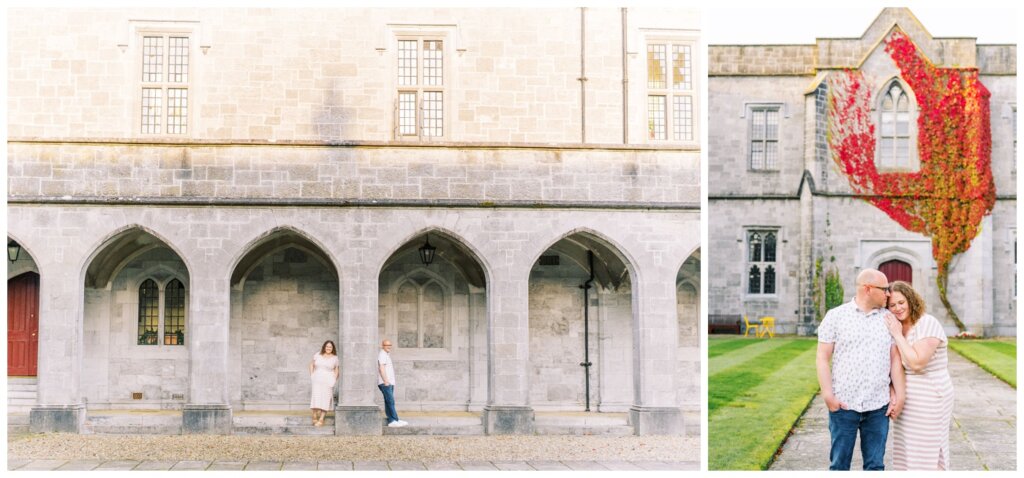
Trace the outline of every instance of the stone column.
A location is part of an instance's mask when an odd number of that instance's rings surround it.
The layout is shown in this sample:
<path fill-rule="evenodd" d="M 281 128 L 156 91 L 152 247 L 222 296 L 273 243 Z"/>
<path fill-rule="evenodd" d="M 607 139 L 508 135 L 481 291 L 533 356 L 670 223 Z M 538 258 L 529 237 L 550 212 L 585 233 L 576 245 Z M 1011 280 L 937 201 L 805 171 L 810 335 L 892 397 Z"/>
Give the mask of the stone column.
<path fill-rule="evenodd" d="M 47 257 L 59 257 L 51 251 L 40 251 L 36 260 L 40 260 L 39 323 L 37 376 L 38 392 L 37 405 L 30 410 L 30 431 L 34 433 L 55 432 L 81 433 L 86 417 L 86 409 L 80 393 L 80 374 L 83 357 L 83 308 L 84 284 L 78 281 L 80 277 L 75 268 L 80 262 L 73 257 L 59 263 L 44 263 L 40 259 Z"/>
<path fill-rule="evenodd" d="M 375 394 L 379 392 L 377 386 L 377 359 L 380 341 L 378 329 L 378 280 L 375 269 L 352 267 L 338 271 L 340 291 L 339 347 L 340 369 L 339 399 L 335 409 L 335 434 L 340 435 L 382 435 L 383 423 L 380 415 L 381 411 L 374 401 Z M 397 383 L 401 386 L 401 377 L 396 377 Z"/>
<path fill-rule="evenodd" d="M 677 364 L 678 328 L 676 313 L 675 272 L 651 267 L 639 274 L 640 278 L 634 285 L 634 367 L 635 401 L 630 410 L 630 421 L 637 435 L 678 435 L 684 433 L 682 413 L 676 400 L 675 368 Z"/>
<path fill-rule="evenodd" d="M 229 281 L 224 274 L 225 264 L 216 260 L 194 260 L 192 265 L 188 325 L 186 332 L 189 350 L 189 398 L 183 409 L 183 434 L 230 434 L 232 430 L 232 412 L 229 402 L 228 357 L 230 317 L 230 296 Z"/>
<path fill-rule="evenodd" d="M 488 309 L 488 348 L 489 380 L 488 403 L 484 408 L 483 420 L 486 434 L 490 435 L 513 434 L 532 434 L 534 430 L 534 411 L 528 404 L 529 392 L 529 308 L 528 295 L 529 270 L 507 270 L 501 275 L 495 274 L 494 284 L 490 284 L 487 295 Z"/>

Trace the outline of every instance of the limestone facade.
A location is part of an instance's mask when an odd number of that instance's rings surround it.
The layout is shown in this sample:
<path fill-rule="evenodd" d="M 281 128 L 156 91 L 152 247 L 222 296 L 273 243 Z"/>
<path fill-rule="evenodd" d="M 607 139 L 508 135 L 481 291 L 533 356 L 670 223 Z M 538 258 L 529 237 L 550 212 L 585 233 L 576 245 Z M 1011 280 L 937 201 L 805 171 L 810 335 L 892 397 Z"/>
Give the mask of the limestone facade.
<path fill-rule="evenodd" d="M 940 301 L 936 283 L 937 270 L 928 237 L 905 230 L 877 208 L 851 194 L 849 183 L 833 162 L 826 138 L 827 74 L 851 67 L 860 70 L 873 88 L 873 96 L 900 72 L 884 50 L 883 39 L 894 29 L 901 29 L 938 66 L 979 69 L 981 81 L 991 94 L 992 173 L 996 184 L 996 204 L 968 251 L 953 260 L 948 286 L 950 302 L 970 332 L 987 335 L 1016 335 L 1016 174 L 1015 160 L 1016 72 L 1016 45 L 977 45 L 972 38 L 933 38 L 907 9 L 884 9 L 861 38 L 841 39 L 822 38 L 814 45 L 709 46 L 709 262 L 717 266 L 709 285 L 709 321 L 734 322 L 745 314 L 752 319 L 774 315 L 780 332 L 810 334 L 816 330 L 813 290 L 815 260 L 838 270 L 847 300 L 853 296 L 855 275 L 863 268 L 878 268 L 884 261 L 899 260 L 912 270 L 914 287 L 922 293 L 930 312 L 942 321 L 949 335 L 958 332 Z M 776 283 L 775 293 L 749 294 L 749 233 L 753 231 L 772 231 L 777 234 Z M 775 167 L 757 170 L 750 166 L 751 111 L 764 105 L 778 110 L 778 155 Z"/>
<path fill-rule="evenodd" d="M 699 433 L 700 150 L 698 140 L 648 140 L 647 44 L 665 42 L 698 48 L 700 16 L 690 10 L 578 9 L 545 10 L 393 9 L 297 10 L 12 10 L 9 19 L 8 238 L 23 247 L 21 260 L 8 264 L 9 278 L 30 270 L 40 274 L 38 404 L 31 413 L 33 430 L 80 431 L 89 410 L 128 408 L 181 409 L 187 433 L 230 433 L 232 410 L 305 410 L 310 399 L 306 367 L 325 339 L 337 343 L 341 365 L 336 414 L 338 434 L 381 434 L 375 360 L 382 337 L 395 341 L 396 397 L 400 410 L 466 410 L 480 412 L 488 433 L 530 433 L 534 410 L 581 411 L 588 400 L 594 412 L 629 412 L 636 433 Z M 398 41 L 440 41 L 443 82 L 440 136 L 401 135 Z M 188 82 L 156 87 L 188 89 L 188 108 L 165 104 L 188 128 L 184 134 L 146 134 L 141 83 L 146 36 L 187 37 Z M 151 303 L 158 343 L 139 345 L 139 315 Z M 182 345 L 167 337 L 177 310 L 185 311 Z M 422 265 L 417 249 L 428 239 L 438 250 L 434 263 Z M 183 306 L 167 303 L 172 280 L 185 286 Z M 584 342 L 589 342 L 590 394 L 585 393 Z M 158 301 L 139 295 L 147 279 L 156 284 Z M 585 308 L 581 287 L 594 269 L 595 279 Z M 694 113 L 693 139 L 704 126 Z"/>

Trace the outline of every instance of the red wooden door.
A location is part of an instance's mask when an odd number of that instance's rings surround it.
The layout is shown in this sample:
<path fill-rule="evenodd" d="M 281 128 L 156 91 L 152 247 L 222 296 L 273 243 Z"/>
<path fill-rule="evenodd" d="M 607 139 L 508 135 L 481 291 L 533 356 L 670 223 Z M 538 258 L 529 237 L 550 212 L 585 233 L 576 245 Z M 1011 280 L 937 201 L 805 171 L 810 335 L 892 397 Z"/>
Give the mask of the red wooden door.
<path fill-rule="evenodd" d="M 898 280 L 913 284 L 912 277 L 913 274 L 911 266 L 907 263 L 897 260 L 890 260 L 880 265 L 879 269 L 887 278 L 890 283 Z"/>
<path fill-rule="evenodd" d="M 35 376 L 37 372 L 39 275 L 33 272 L 29 272 L 8 280 L 8 376 Z"/>

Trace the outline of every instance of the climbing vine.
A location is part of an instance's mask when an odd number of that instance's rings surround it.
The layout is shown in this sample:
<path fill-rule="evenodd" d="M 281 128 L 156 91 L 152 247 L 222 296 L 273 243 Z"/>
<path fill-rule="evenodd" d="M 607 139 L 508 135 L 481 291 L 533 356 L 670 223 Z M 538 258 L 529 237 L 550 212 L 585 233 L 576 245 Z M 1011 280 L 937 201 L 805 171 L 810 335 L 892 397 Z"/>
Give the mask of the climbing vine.
<path fill-rule="evenodd" d="M 829 75 L 829 141 L 834 161 L 847 177 L 852 188 L 906 229 L 931 237 L 933 256 L 938 266 L 937 283 L 943 305 L 960 330 L 966 330 L 947 298 L 948 272 L 953 257 L 967 250 L 980 231 L 982 218 L 991 212 L 995 201 L 995 190 L 991 170 L 991 138 L 989 104 L 990 93 L 979 80 L 977 68 L 938 68 L 922 55 L 915 44 L 902 32 L 896 31 L 885 41 L 885 50 L 894 61 L 914 94 L 918 105 L 917 142 L 920 169 L 915 172 L 878 172 L 875 163 L 875 130 L 871 117 L 871 92 L 862 73 L 848 70 Z"/>

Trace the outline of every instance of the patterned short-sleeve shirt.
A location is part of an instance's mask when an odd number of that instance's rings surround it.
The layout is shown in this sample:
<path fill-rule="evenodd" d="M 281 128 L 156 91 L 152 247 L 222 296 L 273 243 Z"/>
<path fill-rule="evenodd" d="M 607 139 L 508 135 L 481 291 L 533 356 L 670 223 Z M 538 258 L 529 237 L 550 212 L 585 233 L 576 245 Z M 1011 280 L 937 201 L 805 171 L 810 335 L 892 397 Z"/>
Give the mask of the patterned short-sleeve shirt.
<path fill-rule="evenodd" d="M 853 411 L 864 412 L 878 409 L 888 404 L 890 377 L 890 347 L 895 343 L 887 329 L 884 318 L 886 309 L 880 308 L 864 313 L 857 306 L 854 300 L 829 310 L 818 329 L 818 341 L 822 343 L 833 343 L 834 347 L 831 366 L 833 391 L 836 397 Z"/>

